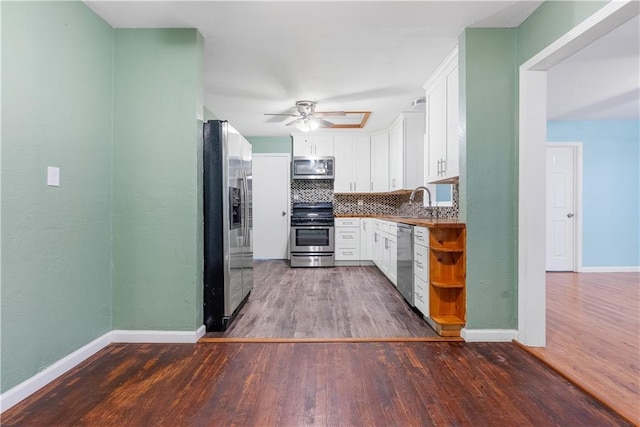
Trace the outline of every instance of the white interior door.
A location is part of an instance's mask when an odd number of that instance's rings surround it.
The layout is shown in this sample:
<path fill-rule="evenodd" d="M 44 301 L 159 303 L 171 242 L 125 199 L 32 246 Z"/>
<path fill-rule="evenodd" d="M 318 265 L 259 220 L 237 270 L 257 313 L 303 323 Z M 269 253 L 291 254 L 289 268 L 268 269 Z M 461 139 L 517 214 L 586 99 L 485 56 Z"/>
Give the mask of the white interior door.
<path fill-rule="evenodd" d="M 547 153 L 546 226 L 546 271 L 575 271 L 575 241 L 576 229 L 575 225 L 576 217 L 575 147 L 567 146 L 559 146 L 547 145 Z"/>
<path fill-rule="evenodd" d="M 253 154 L 253 181 L 254 259 L 288 259 L 290 188 L 290 154 Z"/>

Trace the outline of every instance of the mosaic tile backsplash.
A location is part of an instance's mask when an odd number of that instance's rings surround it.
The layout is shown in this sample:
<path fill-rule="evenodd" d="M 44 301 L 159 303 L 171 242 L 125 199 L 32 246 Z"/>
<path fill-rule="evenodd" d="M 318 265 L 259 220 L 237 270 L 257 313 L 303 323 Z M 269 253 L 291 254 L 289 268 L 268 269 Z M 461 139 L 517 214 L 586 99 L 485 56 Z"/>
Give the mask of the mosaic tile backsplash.
<path fill-rule="evenodd" d="M 423 191 L 416 192 L 415 202 L 409 205 L 409 194 L 333 194 L 333 180 L 297 180 L 291 182 L 291 202 L 334 202 L 334 214 L 384 215 L 407 215 L 430 216 L 441 218 L 458 218 L 459 190 L 458 184 L 452 184 L 453 207 L 432 207 L 432 212 L 426 207 L 422 207 Z M 362 200 L 362 206 L 358 205 L 358 200 Z"/>

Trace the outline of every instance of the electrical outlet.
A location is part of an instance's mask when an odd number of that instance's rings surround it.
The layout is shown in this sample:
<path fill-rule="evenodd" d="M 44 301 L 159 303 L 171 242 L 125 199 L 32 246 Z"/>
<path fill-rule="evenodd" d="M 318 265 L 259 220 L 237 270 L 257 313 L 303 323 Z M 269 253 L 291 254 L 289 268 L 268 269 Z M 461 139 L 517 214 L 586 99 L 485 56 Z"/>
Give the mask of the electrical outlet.
<path fill-rule="evenodd" d="M 363 205 L 363 200 L 359 199 L 358 198 L 357 205 L 360 207 L 364 206 Z"/>

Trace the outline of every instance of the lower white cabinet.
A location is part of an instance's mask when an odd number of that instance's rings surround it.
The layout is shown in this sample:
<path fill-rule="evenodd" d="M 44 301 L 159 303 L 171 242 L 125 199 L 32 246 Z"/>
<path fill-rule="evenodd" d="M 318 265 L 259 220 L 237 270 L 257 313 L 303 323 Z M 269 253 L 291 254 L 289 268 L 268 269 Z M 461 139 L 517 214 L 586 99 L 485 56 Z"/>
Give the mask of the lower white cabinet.
<path fill-rule="evenodd" d="M 429 232 L 428 228 L 416 226 L 414 230 L 414 305 L 425 317 L 429 317 L 429 242 Z"/>
<path fill-rule="evenodd" d="M 363 263 L 370 263 L 373 258 L 373 239 L 374 235 L 373 230 L 373 220 L 370 218 L 360 218 L 360 261 Z"/>
<path fill-rule="evenodd" d="M 361 218 L 336 218 L 335 223 L 335 262 L 346 261 L 350 264 L 358 265 L 360 261 L 360 226 Z"/>
<path fill-rule="evenodd" d="M 393 222 L 382 220 L 374 220 L 374 262 L 384 275 L 397 287 L 397 225 Z"/>

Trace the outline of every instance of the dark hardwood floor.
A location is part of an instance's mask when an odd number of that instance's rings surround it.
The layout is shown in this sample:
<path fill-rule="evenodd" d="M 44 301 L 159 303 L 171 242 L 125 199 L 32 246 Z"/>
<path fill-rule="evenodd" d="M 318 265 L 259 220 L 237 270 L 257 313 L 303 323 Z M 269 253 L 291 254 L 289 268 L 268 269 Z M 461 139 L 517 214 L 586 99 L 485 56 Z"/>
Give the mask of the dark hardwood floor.
<path fill-rule="evenodd" d="M 547 273 L 546 303 L 547 311 L 547 344 L 545 348 L 527 348 L 530 352 L 538 357 L 621 414 L 636 425 L 640 425 L 640 273 Z"/>
<path fill-rule="evenodd" d="M 262 426 L 298 426 L 309 425 L 332 426 L 486 426 L 614 426 L 627 424 L 619 416 L 579 390 L 512 343 L 429 343 L 229 343 L 167 344 L 112 344 L 97 354 L 2 415 L 2 426 Z"/>
<path fill-rule="evenodd" d="M 429 337 L 434 338 L 439 337 L 418 313 L 414 312 L 391 283 L 374 267 L 298 268 L 289 268 L 288 261 L 270 260 L 254 262 L 254 288 L 247 302 L 228 330 L 223 333 L 208 333 L 205 338 L 288 338 L 305 339 Z"/>

